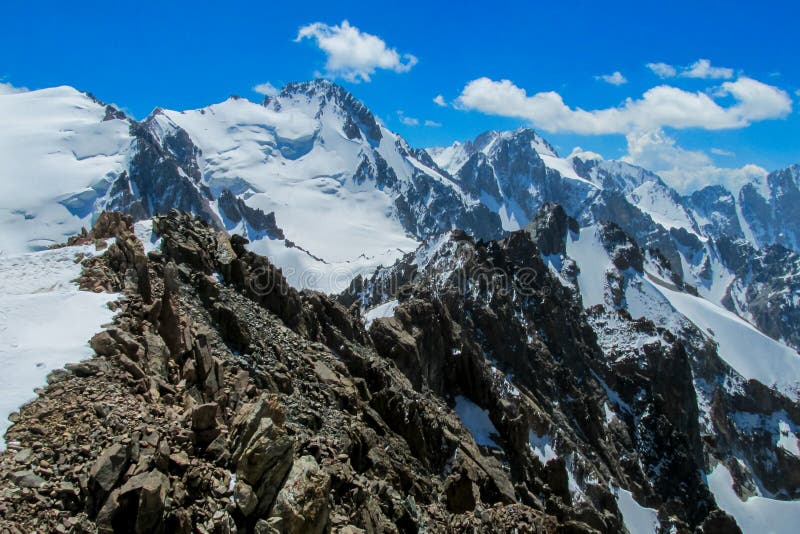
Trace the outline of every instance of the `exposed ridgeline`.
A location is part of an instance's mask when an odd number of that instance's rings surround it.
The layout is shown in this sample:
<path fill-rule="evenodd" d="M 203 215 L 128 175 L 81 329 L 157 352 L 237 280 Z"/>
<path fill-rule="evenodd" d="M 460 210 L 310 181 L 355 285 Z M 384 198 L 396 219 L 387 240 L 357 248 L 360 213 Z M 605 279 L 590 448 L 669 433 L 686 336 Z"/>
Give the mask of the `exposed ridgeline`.
<path fill-rule="evenodd" d="M 103 213 L 92 231 L 71 243 L 116 237 L 106 254 L 86 264 L 80 286 L 91 291 L 124 291 L 114 324 L 91 340 L 97 356 L 53 374 L 38 399 L 22 408 L 7 436 L 11 450 L 2 456 L 2 526 L 14 531 L 159 532 L 320 532 L 507 531 L 515 527 L 541 532 L 590 531 L 583 515 L 572 512 L 563 489 L 509 470 L 509 463 L 475 442 L 440 392 L 416 386 L 392 360 L 377 353 L 357 314 L 321 294 L 294 291 L 267 259 L 245 251 L 242 237 L 230 238 L 198 219 L 175 212 L 155 220 L 154 228 L 162 240 L 161 250 L 147 253 L 132 232 L 130 218 Z M 618 529 L 621 519 L 610 494 L 603 509 L 592 510 L 589 517 Z M 553 480 L 566 481 L 563 464 L 549 468 Z"/>
<path fill-rule="evenodd" d="M 747 363 L 730 352 L 730 343 L 747 343 L 750 336 L 762 342 L 778 345 L 736 318 L 723 317 L 741 330 L 721 333 L 732 338 L 723 343 L 688 318 L 666 296 L 676 294 L 702 303 L 656 250 L 644 250 L 618 226 L 608 223 L 583 228 L 558 205 L 546 205 L 527 228 L 496 242 L 479 242 L 457 231 L 426 244 L 394 266 L 379 271 L 368 280 L 358 279 L 339 300 L 361 306 L 372 320 L 369 332 L 379 353 L 393 359 L 417 387 L 467 398 L 485 410 L 502 438 L 494 439 L 515 480 L 536 480 L 563 465 L 568 475 L 561 489 L 564 502 L 585 513 L 584 521 L 601 531 L 614 531 L 591 514 L 607 496 L 608 486 L 629 489 L 640 504 L 656 509 L 663 529 L 735 532 L 718 510 L 702 473 L 729 470 L 741 495 L 768 495 L 785 500 L 800 496 L 800 458 L 781 444 L 787 429 L 798 429 L 797 373 L 785 373 L 790 383 L 778 391 L 748 375 Z M 770 350 L 746 355 L 755 366 L 773 367 Z"/>
<path fill-rule="evenodd" d="M 22 408 L 6 437 L 13 450 L 1 457 L 2 525 L 24 531 L 243 532 L 508 532 L 622 532 L 632 509 L 679 531 L 735 532 L 734 519 L 719 510 L 701 475 L 718 460 L 733 466 L 732 452 L 741 446 L 755 474 L 737 470 L 743 489 L 754 483 L 791 497 L 797 494 L 797 458 L 785 457 L 772 478 L 759 471 L 760 454 L 775 454 L 767 429 L 732 429 L 726 416 L 734 410 L 783 411 L 793 426 L 800 420 L 797 404 L 759 384 L 740 380 L 730 392 L 723 385 L 736 376 L 701 339 L 694 345 L 644 319 L 634 321 L 622 311 L 581 311 L 579 292 L 543 262 L 536 245 L 559 248 L 559 235 L 575 225 L 557 210 L 541 218 L 538 231 L 517 231 L 500 241 L 481 243 L 456 232 L 421 251 L 391 317 L 375 318 L 366 332 L 357 306 L 346 307 L 321 293 L 293 290 L 269 260 L 244 250 L 245 239 L 227 235 L 195 217 L 174 212 L 153 221 L 162 246 L 146 255 L 127 217 L 103 213 L 92 231 L 72 243 L 116 237 L 105 255 L 87 261 L 80 283 L 87 290 L 125 292 L 113 325 L 91 339 L 97 356 L 53 374 L 38 399 Z M 649 338 L 612 357 L 606 337 L 597 338 L 598 322 L 615 318 L 626 335 Z M 699 372 L 713 392 L 712 433 L 705 429 L 693 390 Z M 637 248 L 621 246 L 620 266 L 638 267 Z"/>
<path fill-rule="evenodd" d="M 247 237 L 249 250 L 271 257 L 293 286 L 334 293 L 344 289 L 330 282 L 332 273 L 368 276 L 380 265 L 389 265 L 430 237 L 457 228 L 486 241 L 525 227 L 546 203 L 558 203 L 583 227 L 605 222 L 614 223 L 646 249 L 657 249 L 675 273 L 713 304 L 722 304 L 774 338 L 800 349 L 799 229 L 800 169 L 796 164 L 732 191 L 713 185 L 683 197 L 651 171 L 620 161 L 605 161 L 588 152 L 564 157 L 534 130 L 489 131 L 468 142 L 423 150 L 414 148 L 380 122 L 365 105 L 340 86 L 325 80 L 291 83 L 261 104 L 237 97 L 195 110 L 175 111 L 158 108 L 141 122 L 73 88 L 61 87 L 0 96 L 1 143 L 16 155 L 0 161 L 0 195 L 10 200 L 0 211 L 0 251 L 11 253 L 50 246 L 91 225 L 103 210 L 123 211 L 140 221 L 176 208 L 197 215 L 222 230 Z M 321 276 L 300 276 L 313 270 Z"/>

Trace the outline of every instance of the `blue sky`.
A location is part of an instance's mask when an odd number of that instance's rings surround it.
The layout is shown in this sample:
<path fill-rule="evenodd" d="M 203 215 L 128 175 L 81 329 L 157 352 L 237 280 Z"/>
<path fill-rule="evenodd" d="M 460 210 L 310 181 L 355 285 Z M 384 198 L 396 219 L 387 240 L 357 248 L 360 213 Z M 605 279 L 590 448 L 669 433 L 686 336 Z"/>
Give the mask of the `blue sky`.
<path fill-rule="evenodd" d="M 736 180 L 753 172 L 752 164 L 770 170 L 800 161 L 800 57 L 796 29 L 800 11 L 792 3 L 672 2 L 649 7 L 640 2 L 504 2 L 485 2 L 238 2 L 233 6 L 220 2 L 138 2 L 122 8 L 118 3 L 7 2 L 0 26 L 0 79 L 15 86 L 33 89 L 68 83 L 143 118 L 156 106 L 177 109 L 202 107 L 235 94 L 259 99 L 252 87 L 267 81 L 275 86 L 321 74 L 336 79 L 367 104 L 391 128 L 419 147 L 471 138 L 484 130 L 533 125 L 565 155 L 576 146 L 613 158 L 624 157 L 662 172 L 689 188 L 703 182 Z M 383 44 L 370 75 L 369 57 L 354 68 L 346 64 L 364 50 L 342 50 L 335 40 L 328 51 L 319 37 L 341 36 L 345 19 L 361 39 L 352 46 Z M 662 79 L 646 64 L 663 63 L 672 66 L 676 74 Z M 663 115 L 665 106 L 680 107 L 689 117 L 646 118 Z M 596 77 L 619 72 L 626 83 L 615 85 Z M 575 110 L 606 110 L 599 115 L 583 117 Z M 560 97 L 563 107 L 546 97 L 529 98 L 539 94 Z M 341 68 L 331 68 L 331 54 L 339 56 Z M 629 97 L 637 109 L 620 112 Z M 659 93 L 644 94 L 659 86 L 676 90 Z M 439 107 L 432 99 L 441 94 L 448 105 Z M 683 100 L 704 110 L 695 114 Z M 698 102 L 697 95 L 710 95 L 707 103 Z M 295 40 L 304 26 L 308 38 Z M 705 115 L 710 103 L 719 107 Z M 370 81 L 358 73 L 365 68 Z M 310 28 L 316 21 L 328 26 Z"/>

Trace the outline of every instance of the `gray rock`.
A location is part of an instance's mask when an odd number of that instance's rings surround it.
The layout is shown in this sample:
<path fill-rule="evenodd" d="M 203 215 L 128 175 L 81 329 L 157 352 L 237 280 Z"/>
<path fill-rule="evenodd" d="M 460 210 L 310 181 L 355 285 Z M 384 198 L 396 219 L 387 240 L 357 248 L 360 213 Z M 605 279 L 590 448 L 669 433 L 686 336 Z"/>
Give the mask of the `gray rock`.
<path fill-rule="evenodd" d="M 154 470 L 136 475 L 130 479 L 120 488 L 114 491 L 98 515 L 97 522 L 99 532 L 131 532 L 137 534 L 157 534 L 164 531 L 164 516 L 167 497 L 170 487 L 169 479 L 163 473 Z"/>
<path fill-rule="evenodd" d="M 329 493 L 331 485 L 330 477 L 319 466 L 312 456 L 303 456 L 295 462 L 283 487 L 279 493 L 270 517 L 281 519 L 283 530 L 286 534 L 319 533 L 324 531 L 328 522 L 329 514 Z"/>
<path fill-rule="evenodd" d="M 258 502 L 258 500 L 251 486 L 242 480 L 237 480 L 237 481 L 234 487 L 234 501 L 239 509 L 245 517 L 250 517 L 256 509 Z"/>
<path fill-rule="evenodd" d="M 116 485 L 127 468 L 130 460 L 130 448 L 121 444 L 114 444 L 101 452 L 90 470 L 88 486 L 90 494 L 90 509 L 98 510 Z"/>
<path fill-rule="evenodd" d="M 19 486 L 25 488 L 40 488 L 45 484 L 45 480 L 31 470 L 26 470 L 18 471 L 10 473 L 10 478 Z"/>
<path fill-rule="evenodd" d="M 218 408 L 218 404 L 213 402 L 196 406 L 192 412 L 192 429 L 196 431 L 205 431 L 216 427 L 216 419 Z"/>

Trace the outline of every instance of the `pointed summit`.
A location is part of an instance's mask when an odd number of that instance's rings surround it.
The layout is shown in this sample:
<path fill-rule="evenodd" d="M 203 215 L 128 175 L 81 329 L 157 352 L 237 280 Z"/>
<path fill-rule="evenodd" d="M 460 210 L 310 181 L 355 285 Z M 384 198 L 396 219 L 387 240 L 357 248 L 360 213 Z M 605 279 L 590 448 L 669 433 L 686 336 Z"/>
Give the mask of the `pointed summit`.
<path fill-rule="evenodd" d="M 370 110 L 359 100 L 343 87 L 323 78 L 305 82 L 292 82 L 283 87 L 279 94 L 265 99 L 264 106 L 277 112 L 287 105 L 294 107 L 301 106 L 313 106 L 317 118 L 321 117 L 327 110 L 331 110 L 344 118 L 345 122 L 343 129 L 348 138 L 353 139 L 360 137 L 359 128 L 373 143 L 378 143 L 383 137 L 379 123 Z"/>

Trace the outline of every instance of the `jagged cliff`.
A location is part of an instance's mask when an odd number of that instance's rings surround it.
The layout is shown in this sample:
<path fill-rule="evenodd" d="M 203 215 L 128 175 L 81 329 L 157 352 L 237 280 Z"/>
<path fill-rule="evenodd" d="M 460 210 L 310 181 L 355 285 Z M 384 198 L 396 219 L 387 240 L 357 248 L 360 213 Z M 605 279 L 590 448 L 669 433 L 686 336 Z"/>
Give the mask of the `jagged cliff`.
<path fill-rule="evenodd" d="M 230 238 L 197 219 L 174 212 L 153 222 L 163 247 L 146 255 L 126 216 L 103 214 L 91 232 L 72 240 L 72 244 L 115 237 L 106 254 L 85 264 L 80 286 L 91 291 L 124 291 L 114 323 L 90 341 L 97 355 L 53 375 L 37 400 L 23 407 L 7 435 L 10 451 L 2 457 L 2 526 L 12 531 L 129 532 L 319 532 L 331 529 L 344 532 L 507 530 L 520 525 L 533 531 L 555 531 L 560 521 L 539 507 L 520 503 L 510 474 L 502 462 L 476 444 L 442 396 L 415 386 L 392 361 L 378 354 L 355 312 L 318 293 L 297 293 L 267 259 L 245 252 L 241 237 Z"/>
<path fill-rule="evenodd" d="M 8 433 L 9 452 L 0 458 L 1 525 L 13 532 L 471 532 L 623 532 L 632 505 L 666 529 L 681 532 L 736 532 L 735 521 L 718 507 L 701 474 L 720 461 L 733 470 L 745 493 L 754 484 L 791 497 L 797 493 L 797 458 L 776 451 L 768 428 L 736 428 L 736 412 L 781 413 L 796 426 L 798 404 L 753 381 L 726 388 L 736 377 L 697 331 L 693 342 L 644 318 L 634 320 L 624 309 L 582 308 L 575 264 L 565 260 L 560 273 L 542 260 L 567 251 L 564 239 L 578 228 L 559 207 L 547 206 L 530 226 L 499 241 L 481 242 L 459 232 L 444 235 L 407 261 L 354 284 L 353 290 L 335 300 L 317 292 L 294 290 L 268 259 L 247 251 L 245 238 L 226 235 L 204 221 L 175 211 L 152 222 L 161 247 L 146 254 L 126 215 L 104 213 L 91 232 L 72 238 L 70 245 L 113 240 L 104 254 L 85 261 L 80 283 L 83 290 L 123 292 L 113 324 L 90 341 L 97 355 L 53 374 L 38 398 L 21 409 Z M 612 225 L 603 232 L 621 279 L 641 271 L 646 254 Z M 360 305 L 393 297 L 388 312 L 362 320 Z M 698 380 L 707 387 L 712 406 L 699 405 Z M 740 457 L 747 458 L 749 469 L 734 470 Z M 390 270 L 397 279 L 378 290 Z"/>

